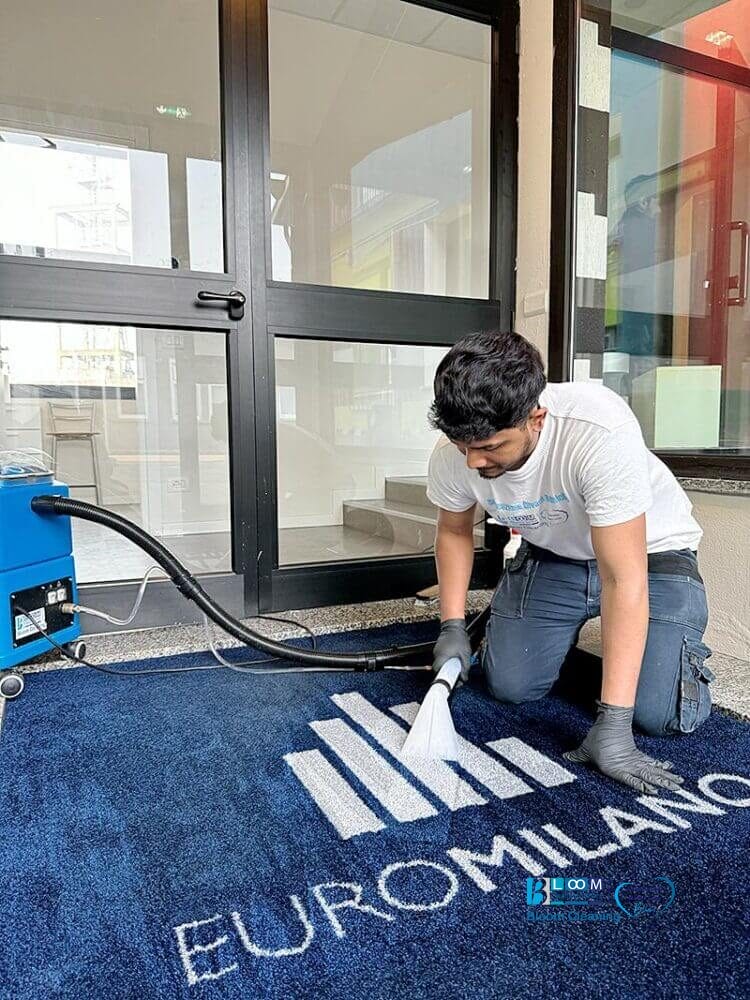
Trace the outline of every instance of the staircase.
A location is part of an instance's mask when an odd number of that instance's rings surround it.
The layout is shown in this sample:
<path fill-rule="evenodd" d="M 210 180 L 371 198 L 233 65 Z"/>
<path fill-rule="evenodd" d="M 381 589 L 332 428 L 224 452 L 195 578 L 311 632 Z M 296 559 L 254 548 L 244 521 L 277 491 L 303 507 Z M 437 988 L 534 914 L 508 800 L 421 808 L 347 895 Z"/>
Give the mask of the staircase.
<path fill-rule="evenodd" d="M 437 509 L 426 496 L 427 477 L 388 477 L 385 481 L 385 496 L 381 499 L 344 501 L 343 506 L 343 523 L 346 528 L 359 531 L 371 536 L 381 537 L 395 542 L 414 553 L 429 551 L 434 544 L 437 522 Z M 484 536 L 481 525 L 475 532 L 476 544 L 481 545 Z"/>

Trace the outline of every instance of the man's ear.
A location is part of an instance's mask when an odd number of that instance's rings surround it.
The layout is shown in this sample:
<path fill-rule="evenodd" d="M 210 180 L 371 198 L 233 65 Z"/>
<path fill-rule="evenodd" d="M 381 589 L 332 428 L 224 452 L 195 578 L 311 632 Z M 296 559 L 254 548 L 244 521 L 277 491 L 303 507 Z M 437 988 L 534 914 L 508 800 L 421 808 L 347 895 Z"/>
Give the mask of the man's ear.
<path fill-rule="evenodd" d="M 528 420 L 528 425 L 530 429 L 538 433 L 542 429 L 548 410 L 546 407 L 538 407 L 531 411 Z"/>

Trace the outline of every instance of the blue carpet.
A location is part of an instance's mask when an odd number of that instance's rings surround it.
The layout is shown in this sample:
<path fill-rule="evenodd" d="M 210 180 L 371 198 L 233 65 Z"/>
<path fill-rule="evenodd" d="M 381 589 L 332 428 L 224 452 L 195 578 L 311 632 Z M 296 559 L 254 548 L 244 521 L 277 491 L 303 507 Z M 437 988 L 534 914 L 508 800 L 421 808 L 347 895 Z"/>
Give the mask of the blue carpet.
<path fill-rule="evenodd" d="M 525 706 L 499 705 L 487 696 L 478 677 L 457 693 L 452 706 L 458 731 L 475 746 L 473 765 L 526 791 L 503 799 L 462 769 L 464 795 L 487 802 L 450 810 L 433 787 L 439 770 L 417 781 L 348 712 L 374 706 L 394 722 L 393 707 L 422 699 L 426 675 L 300 674 L 248 677 L 227 671 L 149 678 L 114 678 L 81 669 L 30 675 L 22 698 L 9 705 L 0 741 L 2 860 L 0 996 L 20 1000 L 56 997 L 87 1000 L 339 998 L 347 1000 L 537 997 L 741 996 L 747 988 L 747 852 L 750 823 L 749 726 L 715 712 L 694 737 L 639 740 L 654 756 L 672 759 L 692 797 L 662 795 L 685 808 L 656 812 L 632 793 L 560 757 L 583 737 L 591 709 L 556 695 Z M 431 624 L 326 637 L 325 648 L 345 650 L 419 641 L 435 635 Z M 385 761 L 397 770 L 378 786 L 374 770 L 364 784 L 354 773 L 360 766 L 381 767 Z M 348 768 L 329 746 L 338 739 L 351 740 L 358 757 Z M 310 772 L 318 797 L 338 791 L 322 810 L 300 776 Z M 193 655 L 170 658 L 168 666 L 206 661 Z M 571 772 L 564 782 L 554 764 Z"/>

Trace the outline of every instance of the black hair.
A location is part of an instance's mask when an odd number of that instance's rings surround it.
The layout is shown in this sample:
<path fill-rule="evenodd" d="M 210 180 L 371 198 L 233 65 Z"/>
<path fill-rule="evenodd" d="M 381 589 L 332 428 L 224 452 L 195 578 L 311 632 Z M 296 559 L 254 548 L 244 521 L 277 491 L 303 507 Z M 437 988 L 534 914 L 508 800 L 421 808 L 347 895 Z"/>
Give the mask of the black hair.
<path fill-rule="evenodd" d="M 537 348 L 519 334 L 512 332 L 479 332 L 466 337 L 454 345 L 438 366 L 434 381 L 434 399 L 429 415 L 430 424 L 452 440 L 466 443 L 488 439 L 501 430 L 521 426 L 538 403 L 546 382 L 542 358 Z"/>

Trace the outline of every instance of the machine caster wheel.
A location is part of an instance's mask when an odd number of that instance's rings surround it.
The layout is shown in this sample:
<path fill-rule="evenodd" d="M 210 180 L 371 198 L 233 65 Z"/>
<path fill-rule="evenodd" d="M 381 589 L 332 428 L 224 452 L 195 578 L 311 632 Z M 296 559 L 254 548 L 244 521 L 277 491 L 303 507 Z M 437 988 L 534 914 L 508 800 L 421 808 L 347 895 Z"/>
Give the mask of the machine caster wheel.
<path fill-rule="evenodd" d="M 24 686 L 24 680 L 22 675 L 14 673 L 10 673 L 0 678 L 0 696 L 8 700 L 13 699 L 19 696 L 23 690 Z"/>
<path fill-rule="evenodd" d="M 75 659 L 80 660 L 84 658 L 86 654 L 86 643 L 82 640 L 76 640 L 65 645 L 66 651 Z"/>

